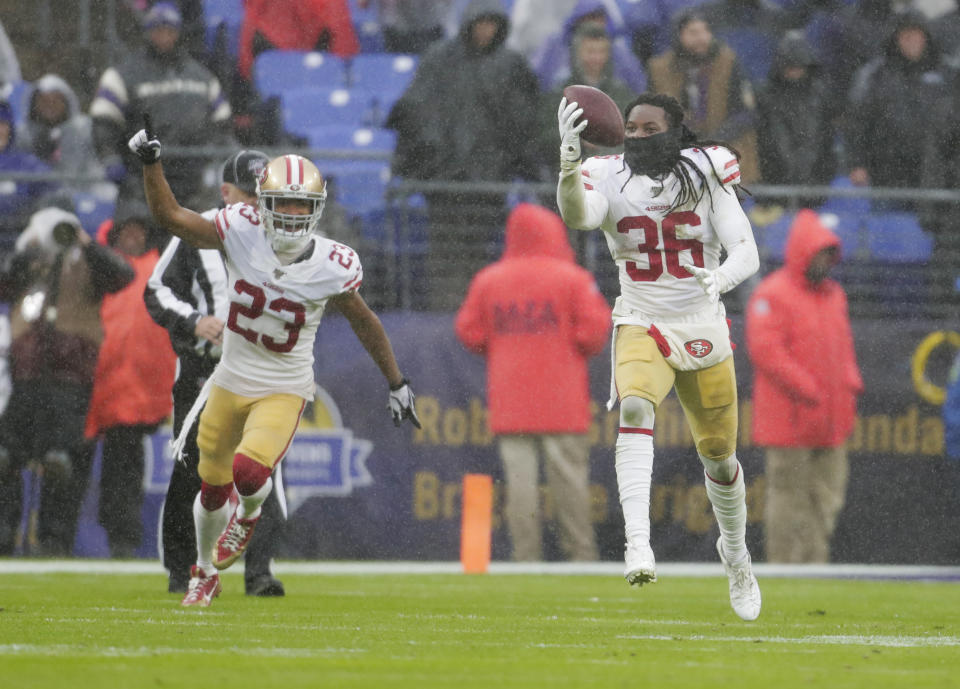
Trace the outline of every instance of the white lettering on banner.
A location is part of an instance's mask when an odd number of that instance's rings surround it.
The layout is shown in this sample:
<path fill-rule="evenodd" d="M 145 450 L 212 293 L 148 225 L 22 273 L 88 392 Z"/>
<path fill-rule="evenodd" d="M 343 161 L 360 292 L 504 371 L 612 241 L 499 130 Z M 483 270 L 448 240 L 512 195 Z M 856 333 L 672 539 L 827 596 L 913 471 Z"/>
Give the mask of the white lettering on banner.
<path fill-rule="evenodd" d="M 157 82 L 145 82 L 137 85 L 136 93 L 139 98 L 143 98 L 180 93 L 191 93 L 201 95 L 206 95 L 208 91 L 209 86 L 207 82 L 203 81 L 179 79 L 174 79 L 170 80 Z"/>

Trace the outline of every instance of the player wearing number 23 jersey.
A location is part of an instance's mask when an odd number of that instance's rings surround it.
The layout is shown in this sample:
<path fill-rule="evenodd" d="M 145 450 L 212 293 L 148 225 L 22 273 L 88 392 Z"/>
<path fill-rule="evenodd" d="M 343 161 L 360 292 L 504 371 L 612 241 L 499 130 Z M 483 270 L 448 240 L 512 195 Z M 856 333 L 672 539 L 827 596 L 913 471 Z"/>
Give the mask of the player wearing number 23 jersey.
<path fill-rule="evenodd" d="M 195 247 L 221 250 L 227 262 L 229 307 L 220 362 L 184 422 L 178 442 L 183 442 L 202 406 L 197 438 L 201 488 L 194 505 L 198 556 L 182 606 L 207 606 L 222 589 L 217 571 L 233 564 L 247 547 L 261 513 L 261 505 L 272 489 L 271 474 L 291 443 L 306 402 L 313 398 L 313 348 L 317 328 L 327 305 L 341 311 L 389 384 L 388 407 L 397 426 L 405 418 L 419 426 L 412 392 L 395 359 L 392 347 L 380 321 L 358 294 L 363 275 L 359 257 L 350 248 L 315 234 L 326 199 L 326 183 L 315 164 L 297 155 L 284 155 L 267 163 L 257 181 L 257 205 L 234 204 L 208 218 L 181 207 L 170 190 L 160 165 L 160 142 L 142 129 L 127 144 L 144 164 L 144 188 L 153 217 L 179 237 Z M 240 498 L 235 510 L 231 510 L 228 500 L 235 488 Z"/>
<path fill-rule="evenodd" d="M 619 271 L 620 291 L 613 312 L 615 326 L 611 404 L 620 402 L 620 426 L 616 448 L 616 470 L 626 532 L 625 579 L 637 585 L 656 581 L 655 560 L 650 544 L 649 501 L 653 459 L 653 432 L 656 409 L 674 387 L 693 435 L 698 456 L 705 467 L 705 485 L 722 533 L 717 547 L 729 577 L 731 606 L 742 619 L 755 619 L 760 613 L 760 593 L 745 544 L 746 504 L 742 471 L 736 457 L 737 417 L 736 381 L 725 311 L 719 297 L 758 270 L 759 262 L 751 227 L 734 190 L 741 177 L 736 153 L 724 145 L 699 140 L 683 124 L 683 109 L 674 98 L 658 94 L 642 94 L 625 108 L 624 155 L 593 158 L 581 164 L 579 135 L 585 126 L 578 104 L 561 101 L 558 117 L 561 140 L 558 204 L 565 222 L 573 229 L 601 229 Z M 721 264 L 721 248 L 728 254 Z"/>
<path fill-rule="evenodd" d="M 312 401 L 314 388 L 313 351 L 316 332 L 328 300 L 335 295 L 360 289 L 363 273 L 359 256 L 349 247 L 318 235 L 313 235 L 311 245 L 294 263 L 282 264 L 270 246 L 255 207 L 236 203 L 218 212 L 214 219 L 227 262 L 230 304 L 224 336 L 223 356 L 213 378 L 217 385 L 242 396 L 257 397 L 276 392 L 292 393 Z"/>

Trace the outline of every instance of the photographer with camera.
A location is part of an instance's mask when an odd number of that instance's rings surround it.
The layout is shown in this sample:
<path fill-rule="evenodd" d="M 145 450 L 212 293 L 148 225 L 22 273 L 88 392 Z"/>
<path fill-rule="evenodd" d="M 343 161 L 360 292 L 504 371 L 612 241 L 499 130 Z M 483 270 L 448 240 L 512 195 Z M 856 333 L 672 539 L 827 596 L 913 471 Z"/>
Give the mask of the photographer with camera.
<path fill-rule="evenodd" d="M 126 286 L 134 277 L 133 269 L 113 251 L 90 240 L 76 216 L 58 208 L 45 208 L 34 213 L 0 272 L 0 299 L 9 303 L 12 337 L 10 362 L 13 390 L 8 408 L 0 421 L 0 446 L 8 458 L 0 463 L 0 555 L 10 555 L 19 540 L 25 553 L 66 557 L 72 553 L 77 521 L 88 478 L 92 454 L 87 448 L 83 433 L 100 345 L 104 337 L 99 313 L 103 297 Z M 30 467 L 36 484 L 30 495 L 39 495 L 37 504 L 31 504 L 23 540 L 16 538 L 22 512 L 23 488 L 20 470 Z"/>

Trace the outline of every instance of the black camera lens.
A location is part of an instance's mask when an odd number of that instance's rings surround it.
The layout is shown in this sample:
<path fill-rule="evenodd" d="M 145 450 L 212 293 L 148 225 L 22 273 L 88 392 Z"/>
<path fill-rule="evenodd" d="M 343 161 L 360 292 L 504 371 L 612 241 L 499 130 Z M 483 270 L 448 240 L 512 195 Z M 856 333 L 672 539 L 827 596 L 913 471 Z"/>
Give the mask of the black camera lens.
<path fill-rule="evenodd" d="M 77 231 L 75 227 L 68 223 L 58 223 L 53 230 L 53 235 L 56 242 L 62 246 L 68 246 L 74 243 L 77 237 L 76 233 Z"/>

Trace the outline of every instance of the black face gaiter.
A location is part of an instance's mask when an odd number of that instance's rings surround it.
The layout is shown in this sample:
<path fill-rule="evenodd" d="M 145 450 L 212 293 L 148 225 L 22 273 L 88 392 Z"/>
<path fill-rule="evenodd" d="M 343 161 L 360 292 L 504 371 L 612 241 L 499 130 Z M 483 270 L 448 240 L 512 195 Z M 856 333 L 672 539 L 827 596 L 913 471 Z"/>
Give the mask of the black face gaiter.
<path fill-rule="evenodd" d="M 624 141 L 624 156 L 627 164 L 633 174 L 654 177 L 664 175 L 670 171 L 680 158 L 680 140 L 682 132 L 681 126 L 660 133 L 645 137 L 627 137 Z"/>

